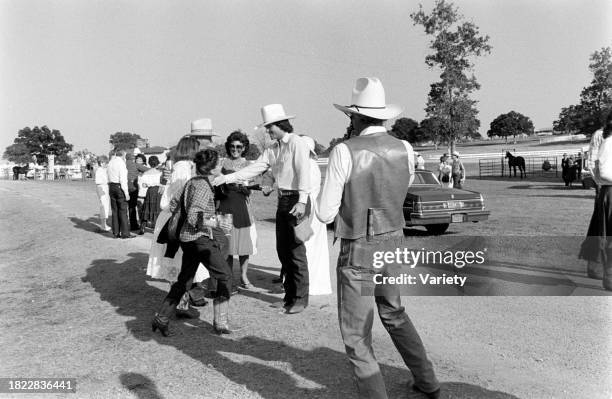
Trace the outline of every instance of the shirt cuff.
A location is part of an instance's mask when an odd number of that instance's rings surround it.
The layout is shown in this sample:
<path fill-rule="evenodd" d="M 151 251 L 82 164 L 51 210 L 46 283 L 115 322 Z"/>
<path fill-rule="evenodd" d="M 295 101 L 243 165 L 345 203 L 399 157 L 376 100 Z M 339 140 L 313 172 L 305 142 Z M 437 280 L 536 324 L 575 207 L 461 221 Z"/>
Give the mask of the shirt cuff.
<path fill-rule="evenodd" d="M 298 202 L 305 204 L 307 204 L 308 194 L 308 193 L 300 191 L 299 194 L 299 198 Z"/>

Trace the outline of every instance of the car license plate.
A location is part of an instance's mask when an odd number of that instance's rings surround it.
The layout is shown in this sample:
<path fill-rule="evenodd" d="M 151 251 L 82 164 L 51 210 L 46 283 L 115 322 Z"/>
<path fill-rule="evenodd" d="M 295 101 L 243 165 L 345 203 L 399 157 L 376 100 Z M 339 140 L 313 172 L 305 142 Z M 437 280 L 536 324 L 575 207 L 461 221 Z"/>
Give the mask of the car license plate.
<path fill-rule="evenodd" d="M 464 222 L 464 214 L 452 214 L 451 217 L 451 222 L 453 223 L 457 223 Z"/>

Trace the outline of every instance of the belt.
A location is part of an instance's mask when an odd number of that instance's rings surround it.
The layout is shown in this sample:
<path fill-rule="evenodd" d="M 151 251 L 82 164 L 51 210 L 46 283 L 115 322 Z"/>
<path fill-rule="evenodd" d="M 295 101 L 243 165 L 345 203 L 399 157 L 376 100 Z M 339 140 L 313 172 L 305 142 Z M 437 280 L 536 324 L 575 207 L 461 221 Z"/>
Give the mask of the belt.
<path fill-rule="evenodd" d="M 286 190 L 278 189 L 278 196 L 280 197 L 291 196 L 295 196 L 299 195 L 299 191 L 297 190 Z"/>
<path fill-rule="evenodd" d="M 109 182 L 108 184 L 111 185 L 120 185 L 120 183 Z"/>

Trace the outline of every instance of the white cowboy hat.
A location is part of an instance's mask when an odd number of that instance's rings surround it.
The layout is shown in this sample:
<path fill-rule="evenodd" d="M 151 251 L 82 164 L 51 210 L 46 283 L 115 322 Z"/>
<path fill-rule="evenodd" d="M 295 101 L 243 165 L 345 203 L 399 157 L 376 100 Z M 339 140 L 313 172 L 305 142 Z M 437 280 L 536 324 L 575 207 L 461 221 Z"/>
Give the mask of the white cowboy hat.
<path fill-rule="evenodd" d="M 208 118 L 203 118 L 191 122 L 191 135 L 202 135 L 219 136 L 213 132 L 212 125 L 212 120 Z"/>
<path fill-rule="evenodd" d="M 287 120 L 295 118 L 295 115 L 286 115 L 284 108 L 281 104 L 270 104 L 261 108 L 261 112 L 263 120 L 263 123 L 258 126 L 263 127 L 278 121 Z"/>
<path fill-rule="evenodd" d="M 343 106 L 337 104 L 333 104 L 336 108 L 345 113 L 349 114 L 351 113 L 363 115 L 376 119 L 385 120 L 391 119 L 401 114 L 402 110 L 398 105 L 386 103 L 384 87 L 379 79 L 375 77 L 358 78 L 352 92 L 351 105 Z"/>
<path fill-rule="evenodd" d="M 451 155 L 459 157 L 460 155 L 458 151 L 453 151 Z"/>

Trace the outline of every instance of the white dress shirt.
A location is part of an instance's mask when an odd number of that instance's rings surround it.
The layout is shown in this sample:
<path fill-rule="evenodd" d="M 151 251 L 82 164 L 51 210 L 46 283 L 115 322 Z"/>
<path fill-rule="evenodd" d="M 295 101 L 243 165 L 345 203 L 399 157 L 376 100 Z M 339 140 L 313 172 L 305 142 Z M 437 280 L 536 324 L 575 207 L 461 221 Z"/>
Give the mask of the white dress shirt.
<path fill-rule="evenodd" d="M 333 148 L 330 154 L 325 180 L 318 203 L 317 216 L 321 222 L 328 224 L 332 222 L 339 211 L 341 203 L 344 187 L 347 182 L 352 170 L 352 159 L 350 151 L 345 143 L 340 143 Z M 411 144 L 403 140 L 402 141 L 407 151 L 410 177 L 408 184 L 410 186 L 414 178 L 415 169 L 414 156 L 414 152 Z M 385 127 L 381 126 L 369 126 L 360 133 L 360 136 L 365 136 L 386 131 Z"/>
<path fill-rule="evenodd" d="M 298 136 L 292 133 L 287 133 L 263 153 L 256 161 L 234 173 L 217 178 L 229 183 L 233 183 L 240 181 L 249 180 L 261 174 L 270 169 L 279 190 L 294 190 L 299 192 L 299 202 L 306 204 L 310 187 L 310 151 L 305 141 Z"/>
<path fill-rule="evenodd" d="M 602 140 L 599 150 L 598 155 L 599 168 L 598 166 L 599 174 L 599 180 L 598 184 L 606 186 L 607 185 L 612 185 L 612 136 Z"/>
<path fill-rule="evenodd" d="M 124 159 L 115 155 L 109 162 L 107 170 L 108 182 L 111 183 L 119 183 L 127 199 L 131 198 L 129 196 L 127 180 L 127 169 Z"/>

